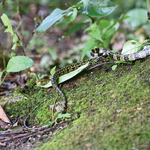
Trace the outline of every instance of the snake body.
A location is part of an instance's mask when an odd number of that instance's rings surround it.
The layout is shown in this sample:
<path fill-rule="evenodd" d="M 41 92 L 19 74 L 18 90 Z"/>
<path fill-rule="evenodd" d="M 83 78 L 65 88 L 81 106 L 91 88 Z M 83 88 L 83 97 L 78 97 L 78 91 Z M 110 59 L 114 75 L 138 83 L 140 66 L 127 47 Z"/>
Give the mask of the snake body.
<path fill-rule="evenodd" d="M 105 62 L 109 60 L 108 58 L 110 57 L 115 60 L 120 61 L 133 61 L 144 58 L 150 55 L 150 46 L 148 45 L 144 47 L 143 50 L 135 53 L 123 55 L 118 55 L 111 52 L 103 48 L 102 49 L 98 48 L 92 49 L 90 53 L 94 58 L 89 59 L 85 60 L 79 62 L 65 67 L 61 69 L 60 69 L 53 74 L 51 80 L 52 85 L 55 90 L 61 95 L 64 102 L 64 111 L 65 113 L 66 105 L 66 100 L 65 96 L 61 90 L 59 88 L 57 84 L 57 81 L 59 77 L 63 75 L 73 71 L 86 64 L 87 63 L 89 63 L 88 67 L 92 66 L 98 63 Z M 28 129 L 31 130 L 33 129 L 26 126 L 26 122 L 27 118 L 31 115 L 28 115 L 25 120 L 24 122 L 24 126 Z M 42 129 L 48 127 L 48 125 L 44 125 L 44 126 L 38 128 L 34 128 L 34 130 L 38 129 Z"/>
<path fill-rule="evenodd" d="M 103 48 L 102 49 L 98 48 L 92 49 L 90 53 L 94 58 L 86 60 L 84 60 L 80 62 L 70 65 L 59 70 L 55 72 L 52 76 L 51 81 L 53 88 L 57 90 L 58 92 L 62 97 L 64 102 L 66 103 L 66 99 L 63 93 L 59 88 L 57 84 L 57 81 L 59 77 L 63 75 L 73 71 L 77 69 L 83 65 L 89 62 L 91 66 L 98 63 L 103 62 L 109 61 L 108 60 L 107 58 L 111 57 L 112 58 L 115 60 L 122 61 L 133 61 L 144 58 L 150 55 L 150 46 L 148 45 L 146 46 L 145 46 L 143 50 L 138 52 L 124 55 L 118 55 L 111 52 Z"/>

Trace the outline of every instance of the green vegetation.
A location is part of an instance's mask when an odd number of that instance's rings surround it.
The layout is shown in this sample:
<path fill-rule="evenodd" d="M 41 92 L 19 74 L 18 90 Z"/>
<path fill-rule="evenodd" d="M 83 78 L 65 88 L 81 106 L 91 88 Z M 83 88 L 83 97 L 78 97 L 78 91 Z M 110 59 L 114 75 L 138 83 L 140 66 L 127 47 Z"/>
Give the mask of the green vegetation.
<path fill-rule="evenodd" d="M 59 149 L 65 149 L 69 150 L 78 149 L 86 149 L 90 146 L 90 149 L 130 149 L 134 148 L 139 149 L 147 149 L 149 145 L 149 140 L 150 136 L 149 131 L 149 115 L 150 117 L 149 108 L 149 104 L 150 90 L 149 88 L 150 80 L 148 79 L 150 66 L 149 59 L 148 59 L 143 62 L 138 61 L 133 65 L 120 65 L 115 71 L 111 71 L 111 66 L 106 65 L 99 69 L 94 69 L 93 72 L 88 72 L 81 75 L 73 79 L 73 84 L 77 85 L 71 91 L 67 88 L 62 89 L 68 99 L 69 106 L 68 107 L 68 113 L 72 113 L 72 117 L 75 117 L 77 112 L 81 118 L 76 119 L 73 123 L 64 130 L 61 130 L 54 135 L 49 142 L 43 145 L 40 149 L 49 149 L 49 147 L 56 150 Z M 69 82 L 65 84 L 71 84 Z"/>
<path fill-rule="evenodd" d="M 112 150 L 117 149 L 149 149 L 150 145 L 149 110 L 150 86 L 150 80 L 149 75 L 150 71 L 150 62 L 148 58 L 131 64 L 120 64 L 123 62 L 116 62 L 118 65 L 104 65 L 100 68 L 84 72 L 86 65 L 72 73 L 65 75 L 59 82 L 65 81 L 76 75 L 72 80 L 66 82 L 68 87 L 63 84 L 61 89 L 64 93 L 68 101 L 67 114 L 62 114 L 54 110 L 53 116 L 51 110 L 57 95 L 54 89 L 48 89 L 51 85 L 50 81 L 43 89 L 37 87 L 43 87 L 41 82 L 35 82 L 45 77 L 45 74 L 35 76 L 31 75 L 27 83 L 25 88 L 18 87 L 15 91 L 13 96 L 24 96 L 18 101 L 12 102 L 8 102 L 1 100 L 7 113 L 14 118 L 21 112 L 21 116 L 23 120 L 38 104 L 43 103 L 31 116 L 29 120 L 29 124 L 40 126 L 47 124 L 52 125 L 54 120 L 56 126 L 58 120 L 68 121 L 70 123 L 65 130 L 61 129 L 56 133 L 53 134 L 52 138 L 48 141 L 44 140 L 45 144 L 36 142 L 41 146 L 39 149 L 63 149 L 67 150 L 76 149 L 108 149 Z M 55 72 L 56 66 L 63 67 L 67 64 L 71 64 L 75 61 L 71 58 L 75 55 L 74 52 L 80 55 L 74 60 L 78 61 L 90 57 L 89 52 L 93 47 L 108 48 L 112 49 L 112 44 L 116 41 L 118 34 L 123 33 L 128 41 L 123 48 L 122 54 L 133 53 L 142 50 L 145 45 L 149 44 L 149 40 L 145 40 L 149 35 L 149 24 L 147 19 L 146 2 L 130 0 L 126 2 L 122 0 L 98 0 L 85 0 L 66 3 L 59 0 L 56 1 L 62 6 L 58 8 L 54 1 L 50 4 L 55 6 L 50 11 L 49 15 L 40 17 L 38 16 L 32 18 L 34 23 L 40 22 L 39 26 L 34 29 L 34 36 L 31 36 L 27 45 L 22 40 L 27 37 L 31 31 L 24 29 L 23 25 L 23 21 L 20 16 L 21 13 L 28 14 L 30 11 L 23 7 L 27 3 L 34 4 L 36 1 L 25 2 L 21 0 L 13 1 L 10 0 L 6 1 L 5 0 L 1 3 L 1 11 L 3 15 L 1 17 L 3 23 L 6 28 L 5 31 L 10 36 L 11 46 L 6 49 L 7 54 L 11 48 L 11 58 L 0 74 L 0 86 L 9 72 L 18 72 L 29 68 L 34 64 L 33 60 L 25 56 L 27 52 L 34 47 L 43 53 L 42 48 L 51 55 L 50 66 L 51 70 L 47 67 L 43 68 L 51 74 L 49 77 Z M 56 40 L 59 42 L 63 41 L 64 39 L 82 29 L 82 33 L 88 37 L 82 47 L 82 53 L 78 49 L 66 56 L 68 60 L 59 57 L 54 48 L 49 46 L 46 37 L 54 32 L 57 27 L 64 33 L 58 35 Z M 17 14 L 20 23 L 16 26 L 11 26 L 11 19 Z M 38 0 L 36 5 L 49 5 L 49 0 Z M 63 98 L 59 95 L 56 102 L 61 102 Z M 18 56 L 17 49 L 21 48 L 21 56 Z M 125 28 L 122 27 L 122 23 L 129 24 Z M 4 55 L 4 50 L 0 48 L 0 54 Z M 5 57 L 2 58 L 5 63 Z M 52 34 L 51 38 L 55 38 Z M 61 45 L 61 50 L 64 49 Z"/>

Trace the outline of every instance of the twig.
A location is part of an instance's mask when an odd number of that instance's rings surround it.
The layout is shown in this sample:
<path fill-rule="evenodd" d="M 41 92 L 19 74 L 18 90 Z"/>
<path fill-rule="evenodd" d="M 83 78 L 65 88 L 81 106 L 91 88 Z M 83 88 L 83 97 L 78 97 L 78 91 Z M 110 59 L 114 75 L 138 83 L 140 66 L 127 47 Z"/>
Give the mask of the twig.
<path fill-rule="evenodd" d="M 94 66 L 87 68 L 87 70 L 90 70 L 97 67 L 101 66 L 105 64 L 116 64 L 113 62 L 105 62 L 103 63 L 94 65 Z"/>
<path fill-rule="evenodd" d="M 24 123 L 24 127 L 28 129 L 29 129 L 31 128 L 27 127 L 26 122 L 27 120 L 34 111 L 42 104 L 46 101 L 48 100 L 46 98 L 45 100 L 36 106 L 26 118 L 25 117 Z M 42 129 L 40 128 L 32 128 L 36 130 L 37 129 Z"/>

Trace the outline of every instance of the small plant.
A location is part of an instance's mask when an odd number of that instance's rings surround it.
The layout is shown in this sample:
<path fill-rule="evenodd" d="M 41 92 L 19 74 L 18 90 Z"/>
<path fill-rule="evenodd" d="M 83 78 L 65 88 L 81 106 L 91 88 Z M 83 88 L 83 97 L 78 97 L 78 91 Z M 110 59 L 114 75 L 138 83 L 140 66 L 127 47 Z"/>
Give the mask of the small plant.
<path fill-rule="evenodd" d="M 59 113 L 61 114 L 58 114 L 57 118 L 53 121 L 55 122 L 50 122 L 48 125 L 48 127 L 52 127 L 53 123 L 55 125 L 57 125 L 57 121 L 60 120 L 58 121 L 63 120 L 67 120 L 71 119 L 72 115 L 71 117 L 71 114 L 67 113 L 65 114 Z"/>
<path fill-rule="evenodd" d="M 9 72 L 18 72 L 26 69 L 30 67 L 34 64 L 33 60 L 28 57 L 24 56 L 15 56 L 15 53 L 11 53 L 12 57 L 8 62 L 7 67 L 1 72 L 0 77 L 0 87 L 4 81 L 6 77 Z M 9 19 L 6 14 L 3 14 L 1 17 L 3 24 L 7 27 L 5 31 L 5 32 L 9 32 L 13 38 L 13 42 L 14 44 L 12 48 L 14 51 L 18 46 L 22 47 L 22 49 L 25 56 L 25 54 L 23 48 L 23 44 L 16 32 L 14 31 L 11 24 Z M 2 76 L 5 72 L 5 75 L 2 81 Z"/>
<path fill-rule="evenodd" d="M 89 34 L 91 37 L 85 45 L 83 49 L 83 53 L 82 54 L 81 59 L 83 59 L 86 53 L 95 47 L 101 47 L 101 46 L 105 48 L 108 46 L 111 39 L 114 33 L 115 33 L 119 26 L 119 22 L 121 22 L 125 17 L 124 15 L 122 18 L 115 22 L 112 21 L 102 20 L 102 18 L 108 15 L 114 11 L 119 3 L 120 3 L 124 0 L 119 0 L 114 3 L 108 0 L 99 0 L 101 1 L 93 0 L 81 0 L 80 2 L 72 6 L 65 10 L 60 10 L 62 9 L 57 8 L 48 16 L 45 18 L 36 30 L 37 32 L 38 33 L 46 31 L 49 27 L 53 26 L 53 29 L 64 20 L 69 24 L 73 22 L 78 14 L 82 14 L 88 17 L 89 18 L 88 20 L 85 16 L 86 19 L 79 23 L 74 23 L 74 25 L 70 27 L 67 33 L 57 40 L 59 41 L 70 35 L 81 28 L 89 24 L 90 26 L 89 28 L 85 29 L 85 32 L 90 30 Z"/>

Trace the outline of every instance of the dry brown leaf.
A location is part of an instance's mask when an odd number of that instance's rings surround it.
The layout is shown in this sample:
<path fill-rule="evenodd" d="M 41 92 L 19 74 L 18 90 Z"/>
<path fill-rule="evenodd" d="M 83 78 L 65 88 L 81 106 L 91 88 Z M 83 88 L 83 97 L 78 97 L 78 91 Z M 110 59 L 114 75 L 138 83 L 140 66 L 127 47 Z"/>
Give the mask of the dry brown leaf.
<path fill-rule="evenodd" d="M 1 105 L 0 103 L 0 119 L 1 119 L 5 122 L 11 124 L 11 121 L 10 120 L 7 116 L 2 106 Z"/>

